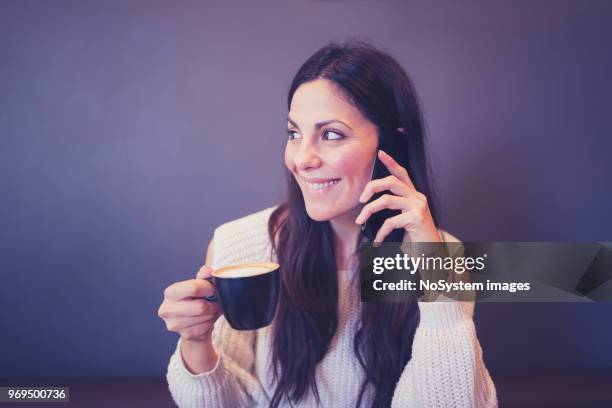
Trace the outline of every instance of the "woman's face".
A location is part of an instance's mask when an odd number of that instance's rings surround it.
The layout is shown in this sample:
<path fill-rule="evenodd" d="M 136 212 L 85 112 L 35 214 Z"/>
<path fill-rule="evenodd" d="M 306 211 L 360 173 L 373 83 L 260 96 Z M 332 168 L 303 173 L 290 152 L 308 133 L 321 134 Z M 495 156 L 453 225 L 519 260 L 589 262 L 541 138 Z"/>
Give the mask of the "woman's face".
<path fill-rule="evenodd" d="M 294 176 L 302 191 L 308 216 L 317 221 L 331 220 L 346 215 L 352 215 L 361 205 L 358 200 L 366 184 L 371 178 L 378 138 L 376 126 L 362 115 L 359 110 L 347 101 L 332 82 L 322 79 L 318 79 L 299 86 L 292 99 L 288 118 L 288 131 L 289 135 L 285 151 L 285 164 Z"/>

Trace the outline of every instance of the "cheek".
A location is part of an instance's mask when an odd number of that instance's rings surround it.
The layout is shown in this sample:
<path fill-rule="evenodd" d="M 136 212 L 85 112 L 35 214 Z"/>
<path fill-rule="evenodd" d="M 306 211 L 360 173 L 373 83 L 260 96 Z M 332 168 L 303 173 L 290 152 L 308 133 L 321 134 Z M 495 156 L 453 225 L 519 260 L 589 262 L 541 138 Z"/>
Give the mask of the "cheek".
<path fill-rule="evenodd" d="M 287 144 L 285 148 L 284 157 L 284 161 L 285 165 L 289 171 L 293 172 L 294 170 L 294 166 L 293 161 L 294 153 L 289 145 Z"/>
<path fill-rule="evenodd" d="M 348 183 L 353 187 L 362 189 L 371 178 L 373 162 L 371 156 L 372 155 L 358 154 L 345 154 L 337 157 L 334 161 L 333 166 L 336 170 L 338 174 L 345 178 Z"/>

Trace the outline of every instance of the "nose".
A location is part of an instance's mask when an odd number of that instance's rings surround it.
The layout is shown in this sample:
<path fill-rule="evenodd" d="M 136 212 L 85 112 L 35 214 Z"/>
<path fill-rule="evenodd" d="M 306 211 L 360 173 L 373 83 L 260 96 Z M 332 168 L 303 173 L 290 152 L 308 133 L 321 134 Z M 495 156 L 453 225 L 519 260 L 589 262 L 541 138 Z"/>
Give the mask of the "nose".
<path fill-rule="evenodd" d="M 299 148 L 296 153 L 293 160 L 295 165 L 298 170 L 305 170 L 311 168 L 316 168 L 320 167 L 321 163 L 321 159 L 317 148 L 315 144 L 307 139 L 304 139 L 300 144 Z"/>

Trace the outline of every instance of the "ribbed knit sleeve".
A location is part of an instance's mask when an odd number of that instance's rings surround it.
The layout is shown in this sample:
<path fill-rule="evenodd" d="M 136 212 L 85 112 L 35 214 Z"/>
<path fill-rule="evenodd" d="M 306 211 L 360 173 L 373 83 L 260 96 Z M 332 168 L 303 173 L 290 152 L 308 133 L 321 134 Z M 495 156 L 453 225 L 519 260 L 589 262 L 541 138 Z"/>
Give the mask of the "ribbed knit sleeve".
<path fill-rule="evenodd" d="M 239 332 L 232 329 L 222 316 L 215 324 L 213 335 L 213 344 L 219 356 L 216 366 L 208 372 L 197 374 L 190 373 L 186 368 L 180 352 L 180 338 L 177 343 L 177 347 L 170 360 L 167 376 L 170 391 L 177 405 L 182 408 L 252 407 L 257 406 L 258 401 L 262 398 L 262 390 L 260 382 L 253 373 L 254 357 L 253 345 L 254 335 L 253 331 Z"/>
<path fill-rule="evenodd" d="M 392 407 L 416 406 L 421 407 L 497 407 L 496 389 L 484 364 L 482 353 L 473 322 L 466 309 L 472 307 L 465 302 L 419 302 L 421 318 L 414 339 L 411 359 L 405 368 L 396 386 L 392 403 Z"/>
<path fill-rule="evenodd" d="M 456 302 L 447 298 L 447 301 L 429 302 L 419 302 L 420 320 L 413 342 L 412 357 L 406 366 L 396 386 L 392 403 L 392 408 L 409 406 L 428 407 L 465 407 L 486 408 L 498 406 L 495 386 L 485 366 L 481 347 L 477 337 L 473 320 L 474 302 Z M 457 238 L 443 230 L 443 236 L 446 242 L 460 242 Z M 450 253 L 451 256 L 461 255 Z"/>
<path fill-rule="evenodd" d="M 217 352 L 219 359 L 215 367 L 208 372 L 195 375 L 189 372 L 185 366 L 180 350 L 180 338 L 168 365 L 167 378 L 170 392 L 177 405 L 181 408 L 253 407 L 266 398 L 259 380 L 254 373 L 256 331 L 235 331 L 222 315 L 215 324 L 212 334 L 213 346 Z M 265 233 L 269 216 L 273 207 L 222 225 L 215 230 L 213 240 L 213 270 L 228 265 L 250 262 L 267 261 L 271 260 L 271 245 Z"/>

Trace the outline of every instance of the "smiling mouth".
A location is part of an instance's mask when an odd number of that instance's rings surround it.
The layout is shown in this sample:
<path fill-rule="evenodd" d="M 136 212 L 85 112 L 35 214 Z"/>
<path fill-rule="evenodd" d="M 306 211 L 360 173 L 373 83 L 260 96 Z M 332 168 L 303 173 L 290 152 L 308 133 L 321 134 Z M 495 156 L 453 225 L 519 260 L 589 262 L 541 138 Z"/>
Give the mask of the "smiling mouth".
<path fill-rule="evenodd" d="M 328 179 L 330 180 L 323 181 L 319 181 L 315 182 L 311 181 L 306 181 L 305 179 L 305 183 L 308 188 L 314 192 L 322 192 L 332 187 L 337 184 L 340 180 L 341 179 Z"/>

